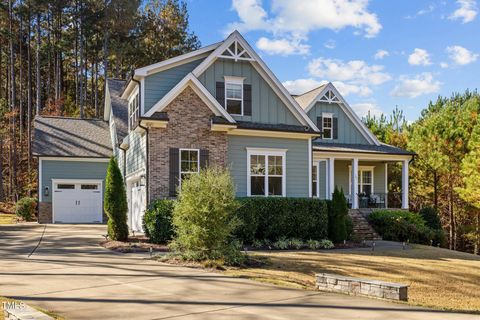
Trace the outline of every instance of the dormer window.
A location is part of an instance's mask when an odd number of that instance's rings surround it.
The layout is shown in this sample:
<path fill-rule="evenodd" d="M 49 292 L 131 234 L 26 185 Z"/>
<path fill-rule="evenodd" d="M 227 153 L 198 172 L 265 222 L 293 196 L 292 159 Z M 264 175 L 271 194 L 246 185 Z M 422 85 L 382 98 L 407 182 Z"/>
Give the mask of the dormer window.
<path fill-rule="evenodd" d="M 236 115 L 243 116 L 243 85 L 244 77 L 229 77 L 225 76 L 225 105 L 227 112 L 232 115 Z"/>
<path fill-rule="evenodd" d="M 138 91 L 136 94 L 132 95 L 132 96 L 129 101 L 129 108 L 128 106 L 129 114 L 129 131 L 134 130 L 137 125 L 137 123 L 139 115 L 139 96 Z"/>
<path fill-rule="evenodd" d="M 322 118 L 323 124 L 322 122 L 323 132 L 323 139 L 332 139 L 333 137 L 333 115 L 331 114 L 324 113 L 322 114 Z"/>

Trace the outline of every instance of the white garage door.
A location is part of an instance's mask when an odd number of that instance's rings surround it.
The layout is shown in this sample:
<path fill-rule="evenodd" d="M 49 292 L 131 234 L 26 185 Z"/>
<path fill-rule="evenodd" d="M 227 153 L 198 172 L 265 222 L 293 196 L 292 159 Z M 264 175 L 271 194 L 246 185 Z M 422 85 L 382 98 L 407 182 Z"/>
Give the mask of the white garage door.
<path fill-rule="evenodd" d="M 138 183 L 132 184 L 131 193 L 131 206 L 130 210 L 131 218 L 131 230 L 136 231 L 143 232 L 143 227 L 142 223 L 145 210 L 146 197 L 145 186 L 138 185 Z"/>
<path fill-rule="evenodd" d="M 54 223 L 101 223 L 103 214 L 102 203 L 102 182 L 97 180 L 67 181 L 57 181 L 53 180 L 53 219 Z"/>

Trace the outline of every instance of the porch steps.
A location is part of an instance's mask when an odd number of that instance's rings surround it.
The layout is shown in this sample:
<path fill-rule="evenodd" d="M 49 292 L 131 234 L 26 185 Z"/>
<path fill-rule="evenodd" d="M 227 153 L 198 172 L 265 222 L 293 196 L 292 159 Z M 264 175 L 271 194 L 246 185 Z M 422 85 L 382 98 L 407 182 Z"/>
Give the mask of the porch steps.
<path fill-rule="evenodd" d="M 382 239 L 375 231 L 368 222 L 366 217 L 373 211 L 370 209 L 349 209 L 349 216 L 351 217 L 353 224 L 353 230 L 354 236 L 362 240 L 380 240 Z"/>

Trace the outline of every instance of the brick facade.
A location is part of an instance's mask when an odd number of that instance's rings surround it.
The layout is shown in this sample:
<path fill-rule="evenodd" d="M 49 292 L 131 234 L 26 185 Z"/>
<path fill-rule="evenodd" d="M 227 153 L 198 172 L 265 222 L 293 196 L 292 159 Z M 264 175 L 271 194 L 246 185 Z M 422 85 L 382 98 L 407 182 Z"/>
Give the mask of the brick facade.
<path fill-rule="evenodd" d="M 38 205 L 38 222 L 41 223 L 52 223 L 52 203 L 46 202 L 39 202 Z"/>
<path fill-rule="evenodd" d="M 150 128 L 148 135 L 148 147 L 149 201 L 161 198 L 165 198 L 169 196 L 169 148 L 191 148 L 209 150 L 209 165 L 227 166 L 227 137 L 225 133 L 211 131 L 211 127 L 210 120 L 214 114 L 209 108 L 191 88 L 187 87 L 184 91 L 177 96 L 163 111 L 167 112 L 169 119 L 167 128 Z"/>

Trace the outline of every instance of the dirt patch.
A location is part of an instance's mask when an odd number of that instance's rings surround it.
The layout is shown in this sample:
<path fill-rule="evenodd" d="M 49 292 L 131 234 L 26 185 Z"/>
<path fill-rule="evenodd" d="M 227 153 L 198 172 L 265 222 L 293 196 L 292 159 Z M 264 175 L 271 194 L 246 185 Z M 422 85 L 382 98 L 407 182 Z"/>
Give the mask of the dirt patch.
<path fill-rule="evenodd" d="M 150 243 L 148 238 L 144 236 L 131 236 L 126 242 L 110 240 L 100 242 L 100 245 L 110 250 L 123 253 L 146 252 L 150 252 L 151 249 L 153 253 L 164 252 L 169 252 L 167 244 L 158 244 Z"/>

